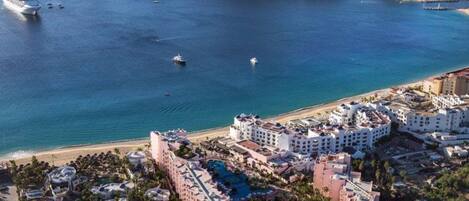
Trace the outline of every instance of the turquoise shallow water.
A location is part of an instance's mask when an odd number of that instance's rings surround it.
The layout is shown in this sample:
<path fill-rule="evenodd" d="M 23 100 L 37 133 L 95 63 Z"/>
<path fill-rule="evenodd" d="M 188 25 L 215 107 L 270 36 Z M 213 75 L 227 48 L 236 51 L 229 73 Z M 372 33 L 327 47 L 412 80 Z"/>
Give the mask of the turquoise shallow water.
<path fill-rule="evenodd" d="M 185 128 L 192 131 L 230 124 L 233 116 L 242 112 L 268 116 L 365 92 L 411 81 L 469 64 L 469 17 L 453 12 L 431 12 L 422 10 L 420 4 L 402 4 L 388 0 L 344 0 L 330 1 L 308 0 L 162 0 L 158 5 L 149 0 L 63 0 L 64 10 L 42 8 L 39 18 L 23 17 L 3 8 L 0 11 L 0 154 L 24 150 L 46 149 L 62 146 L 144 137 L 153 129 Z M 189 61 L 185 67 L 174 66 L 169 59 L 179 52 Z M 255 55 L 261 62 L 255 67 L 251 67 L 248 60 Z M 168 91 L 172 96 L 165 96 Z"/>

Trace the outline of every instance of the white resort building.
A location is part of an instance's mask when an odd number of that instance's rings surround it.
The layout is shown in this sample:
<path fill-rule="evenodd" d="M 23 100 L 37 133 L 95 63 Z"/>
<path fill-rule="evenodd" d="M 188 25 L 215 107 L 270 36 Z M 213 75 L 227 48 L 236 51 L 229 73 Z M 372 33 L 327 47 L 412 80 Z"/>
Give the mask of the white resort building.
<path fill-rule="evenodd" d="M 126 182 L 120 183 L 112 183 L 104 184 L 99 186 L 95 186 L 91 188 L 91 192 L 96 195 L 100 198 L 105 200 L 114 199 L 115 196 L 118 195 L 122 198 L 125 197 L 128 190 L 134 188 L 135 186 L 136 185 L 132 183 L 127 181 Z"/>
<path fill-rule="evenodd" d="M 87 177 L 81 176 L 77 176 L 75 167 L 67 166 L 63 166 L 55 169 L 48 173 L 45 184 L 46 188 L 51 190 L 53 197 L 57 199 L 64 196 L 69 192 L 73 192 L 77 186 L 87 181 Z"/>
<path fill-rule="evenodd" d="M 76 178 L 76 169 L 72 167 L 68 166 L 63 166 L 53 170 L 53 171 L 47 174 L 47 183 L 49 187 L 51 187 L 53 193 L 66 192 L 72 189 L 73 187 L 73 182 Z"/>
<path fill-rule="evenodd" d="M 330 116 L 329 123 L 317 125 L 310 127 L 306 133 L 302 132 L 298 129 L 290 129 L 278 123 L 268 122 L 261 120 L 258 116 L 241 114 L 234 118 L 234 123 L 230 128 L 229 136 L 236 141 L 246 140 L 251 140 L 261 145 L 271 146 L 283 150 L 291 152 L 298 155 L 318 155 L 331 152 L 339 152 L 347 147 L 351 147 L 357 150 L 365 150 L 373 148 L 373 144 L 380 138 L 389 134 L 391 129 L 391 121 L 389 117 L 383 113 L 369 106 L 352 102 L 352 103 L 340 105 Z"/>
<path fill-rule="evenodd" d="M 419 133 L 444 132 L 469 133 L 469 114 L 468 105 L 469 97 L 465 96 L 460 97 L 452 95 L 433 96 L 431 100 L 422 98 L 411 100 L 405 100 L 399 95 L 390 101 L 382 101 L 372 104 L 378 110 L 389 115 L 392 121 L 399 125 L 399 130 L 403 131 Z"/>
<path fill-rule="evenodd" d="M 134 166 L 143 165 L 146 161 L 146 157 L 144 152 L 142 151 L 136 151 L 134 152 L 128 152 L 126 155 L 126 156 L 131 164 Z"/>

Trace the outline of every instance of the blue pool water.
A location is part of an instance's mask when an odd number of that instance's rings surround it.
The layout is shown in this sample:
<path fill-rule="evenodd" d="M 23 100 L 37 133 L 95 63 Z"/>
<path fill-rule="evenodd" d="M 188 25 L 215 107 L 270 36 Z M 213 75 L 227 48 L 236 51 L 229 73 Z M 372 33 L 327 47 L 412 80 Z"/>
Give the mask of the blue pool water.
<path fill-rule="evenodd" d="M 270 116 L 302 107 L 326 102 L 384 87 L 411 81 L 469 64 L 469 17 L 455 12 L 425 12 L 419 4 L 401 4 L 393 0 L 338 0 L 332 1 L 310 0 L 163 0 L 157 5 L 150 0 L 54 0 L 63 4 L 66 9 L 41 9 L 39 17 L 23 17 L 0 6 L 0 155 L 21 150 L 33 150 L 144 137 L 153 129 L 165 130 L 173 128 L 184 128 L 191 131 L 227 125 L 232 121 L 232 117 L 241 112 Z M 185 67 L 176 66 L 169 60 L 179 52 L 189 61 Z M 252 68 L 248 60 L 255 55 L 260 64 Z"/>
<path fill-rule="evenodd" d="M 219 175 L 216 177 L 216 181 L 222 184 L 226 184 L 227 181 L 229 184 L 227 187 L 231 189 L 236 189 L 235 193 L 230 194 L 230 197 L 234 200 L 241 200 L 242 198 L 246 198 L 249 194 L 253 193 L 248 183 L 247 182 L 247 176 L 243 174 L 238 175 L 232 172 L 227 169 L 224 162 L 216 160 L 212 160 L 208 162 L 208 167 L 209 171 L 211 169 Z M 266 192 L 266 190 L 262 191 Z"/>

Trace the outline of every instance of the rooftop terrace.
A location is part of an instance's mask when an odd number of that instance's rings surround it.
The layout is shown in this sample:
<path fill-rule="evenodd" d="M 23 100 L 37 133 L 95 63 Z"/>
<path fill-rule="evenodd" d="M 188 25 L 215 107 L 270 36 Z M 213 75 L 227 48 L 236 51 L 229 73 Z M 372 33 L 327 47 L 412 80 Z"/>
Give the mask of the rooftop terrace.
<path fill-rule="evenodd" d="M 154 131 L 150 132 L 153 134 L 162 136 L 167 141 L 173 142 L 181 140 L 185 140 L 187 135 L 187 133 L 185 130 L 181 129 L 177 129 L 175 130 L 170 130 L 166 132 Z"/>
<path fill-rule="evenodd" d="M 254 142 L 250 140 L 244 140 L 237 143 L 238 144 L 241 146 L 256 152 L 264 156 L 272 156 L 273 154 L 272 150 L 270 150 L 266 148 L 261 146 Z"/>

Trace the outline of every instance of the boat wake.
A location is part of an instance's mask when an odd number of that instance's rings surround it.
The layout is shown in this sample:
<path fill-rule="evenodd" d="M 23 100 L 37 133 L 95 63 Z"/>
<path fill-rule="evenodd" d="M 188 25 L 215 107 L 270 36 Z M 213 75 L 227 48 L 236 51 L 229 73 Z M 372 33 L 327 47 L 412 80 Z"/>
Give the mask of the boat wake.
<path fill-rule="evenodd" d="M 158 42 L 164 41 L 168 41 L 180 39 L 187 39 L 187 37 L 181 36 L 176 36 L 174 37 L 159 38 L 158 39 L 157 38 Z"/>
<path fill-rule="evenodd" d="M 363 4 L 373 4 L 378 3 L 376 1 L 368 0 L 361 0 L 360 3 Z"/>

